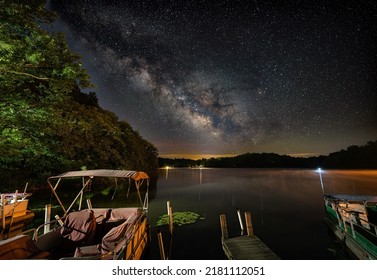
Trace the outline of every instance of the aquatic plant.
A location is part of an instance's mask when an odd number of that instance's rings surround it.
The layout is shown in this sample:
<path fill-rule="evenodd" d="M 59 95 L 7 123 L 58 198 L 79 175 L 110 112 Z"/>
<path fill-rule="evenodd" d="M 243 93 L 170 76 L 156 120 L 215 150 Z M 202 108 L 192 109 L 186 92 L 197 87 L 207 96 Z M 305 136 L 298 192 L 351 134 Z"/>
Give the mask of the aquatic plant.
<path fill-rule="evenodd" d="M 194 223 L 198 220 L 201 219 L 201 220 L 205 219 L 205 218 L 194 212 L 186 211 L 184 212 L 173 212 L 173 224 L 180 226 Z M 157 220 L 156 226 L 161 226 L 170 224 L 169 223 L 169 217 L 167 214 L 163 214 L 165 215 L 160 216 L 158 222 Z"/>

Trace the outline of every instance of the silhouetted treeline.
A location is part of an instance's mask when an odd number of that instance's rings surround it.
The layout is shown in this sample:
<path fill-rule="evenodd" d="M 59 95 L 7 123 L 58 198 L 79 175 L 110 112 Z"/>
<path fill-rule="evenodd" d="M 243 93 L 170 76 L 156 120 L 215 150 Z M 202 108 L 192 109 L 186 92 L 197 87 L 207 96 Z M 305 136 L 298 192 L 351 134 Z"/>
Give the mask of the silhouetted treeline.
<path fill-rule="evenodd" d="M 273 153 L 248 153 L 232 157 L 225 157 L 205 159 L 196 160 L 184 159 L 173 159 L 159 158 L 159 166 L 162 167 L 168 166 L 177 167 L 192 167 L 197 166 L 227 168 L 316 168 L 320 167 L 330 169 L 377 169 L 377 141 L 371 141 L 366 144 L 361 146 L 351 146 L 344 150 L 338 151 L 325 156 L 310 157 L 306 158 L 298 157 L 293 157 L 286 155 L 281 155 Z"/>
<path fill-rule="evenodd" d="M 328 168 L 353 169 L 377 169 L 377 141 L 369 141 L 366 145 L 358 146 L 354 145 L 349 147 L 345 150 L 337 151 L 339 152 L 330 153 L 327 157 L 323 157 L 322 164 L 323 162 L 323 167 Z"/>
<path fill-rule="evenodd" d="M 174 159 L 164 158 L 160 158 L 159 156 L 158 161 L 159 168 L 160 167 L 164 167 L 168 166 L 175 167 L 193 167 L 201 165 L 201 161 L 203 160 L 194 160 L 182 158 Z"/>

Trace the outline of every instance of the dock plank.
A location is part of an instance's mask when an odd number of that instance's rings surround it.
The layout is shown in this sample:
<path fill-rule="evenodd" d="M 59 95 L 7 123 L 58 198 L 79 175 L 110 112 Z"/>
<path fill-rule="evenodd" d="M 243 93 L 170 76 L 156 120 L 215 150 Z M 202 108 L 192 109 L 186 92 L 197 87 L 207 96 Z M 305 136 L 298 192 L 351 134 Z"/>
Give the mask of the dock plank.
<path fill-rule="evenodd" d="M 240 260 L 276 260 L 280 259 L 265 243 L 256 236 L 249 236 L 245 235 L 243 236 L 239 236 L 226 239 L 223 239 L 222 242 L 223 249 L 226 255 L 229 259 Z"/>

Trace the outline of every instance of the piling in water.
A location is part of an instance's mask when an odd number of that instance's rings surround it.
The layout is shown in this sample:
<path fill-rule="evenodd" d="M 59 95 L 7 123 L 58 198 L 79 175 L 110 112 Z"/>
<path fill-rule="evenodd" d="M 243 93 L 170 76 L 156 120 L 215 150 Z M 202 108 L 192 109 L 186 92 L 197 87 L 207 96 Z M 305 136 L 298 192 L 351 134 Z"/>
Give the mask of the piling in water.
<path fill-rule="evenodd" d="M 161 260 L 165 260 L 166 259 L 165 255 L 165 251 L 163 241 L 162 235 L 161 231 L 158 231 L 157 235 L 158 239 L 158 243 L 159 247 L 160 255 Z"/>

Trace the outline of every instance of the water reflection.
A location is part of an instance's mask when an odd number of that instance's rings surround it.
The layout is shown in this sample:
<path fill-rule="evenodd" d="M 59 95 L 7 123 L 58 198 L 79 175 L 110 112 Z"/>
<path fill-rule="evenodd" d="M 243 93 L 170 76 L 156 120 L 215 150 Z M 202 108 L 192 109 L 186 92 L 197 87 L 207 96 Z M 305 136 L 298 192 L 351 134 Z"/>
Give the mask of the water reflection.
<path fill-rule="evenodd" d="M 237 214 L 237 207 L 241 212 L 250 211 L 253 219 L 253 226 L 256 234 L 277 254 L 283 259 L 336 259 L 345 257 L 339 253 L 338 245 L 332 238 L 323 222 L 324 214 L 324 209 L 322 197 L 322 186 L 325 193 L 338 194 L 354 194 L 377 195 L 377 170 L 344 171 L 340 170 L 322 170 L 321 179 L 316 170 L 242 169 L 179 168 L 160 169 L 157 183 L 151 182 L 149 193 L 149 219 L 152 226 L 152 246 L 146 257 L 152 259 L 160 259 L 157 241 L 157 230 L 161 229 L 167 238 L 166 228 L 155 226 L 159 216 L 166 214 L 166 202 L 170 200 L 174 211 L 193 211 L 205 218 L 193 224 L 175 228 L 171 255 L 172 259 L 224 259 L 220 241 L 221 236 L 219 220 L 219 214 L 226 214 L 229 230 L 229 235 L 239 235 L 240 229 Z M 114 208 L 127 199 L 138 202 L 137 195 L 129 191 L 129 185 L 126 181 L 124 184 L 119 184 L 117 190 L 109 192 L 110 197 L 114 195 Z M 48 203 L 54 203 L 50 190 L 46 193 L 34 193 L 29 204 L 34 206 L 41 194 L 41 207 Z M 101 204 L 100 197 L 91 199 L 94 207 Z M 68 198 L 73 195 L 67 192 L 62 194 Z"/>
<path fill-rule="evenodd" d="M 219 214 L 226 213 L 228 218 L 229 234 L 238 235 L 240 228 L 236 212 L 238 207 L 242 211 L 251 211 L 255 233 L 283 259 L 326 259 L 343 258 L 327 230 L 323 222 L 324 213 L 322 195 L 322 186 L 326 193 L 377 194 L 377 171 L 324 171 L 320 175 L 314 170 L 222 169 L 194 168 L 174 168 L 169 169 L 161 169 L 157 185 L 158 191 L 154 199 L 150 204 L 150 218 L 152 226 L 159 216 L 166 213 L 166 201 L 172 201 L 173 211 L 194 211 L 206 218 L 191 225 L 183 226 L 174 230 L 174 247 L 172 253 L 172 259 L 222 259 L 223 255 L 220 243 L 220 237 Z M 159 259 L 158 254 L 154 254 L 151 250 L 149 257 Z"/>

